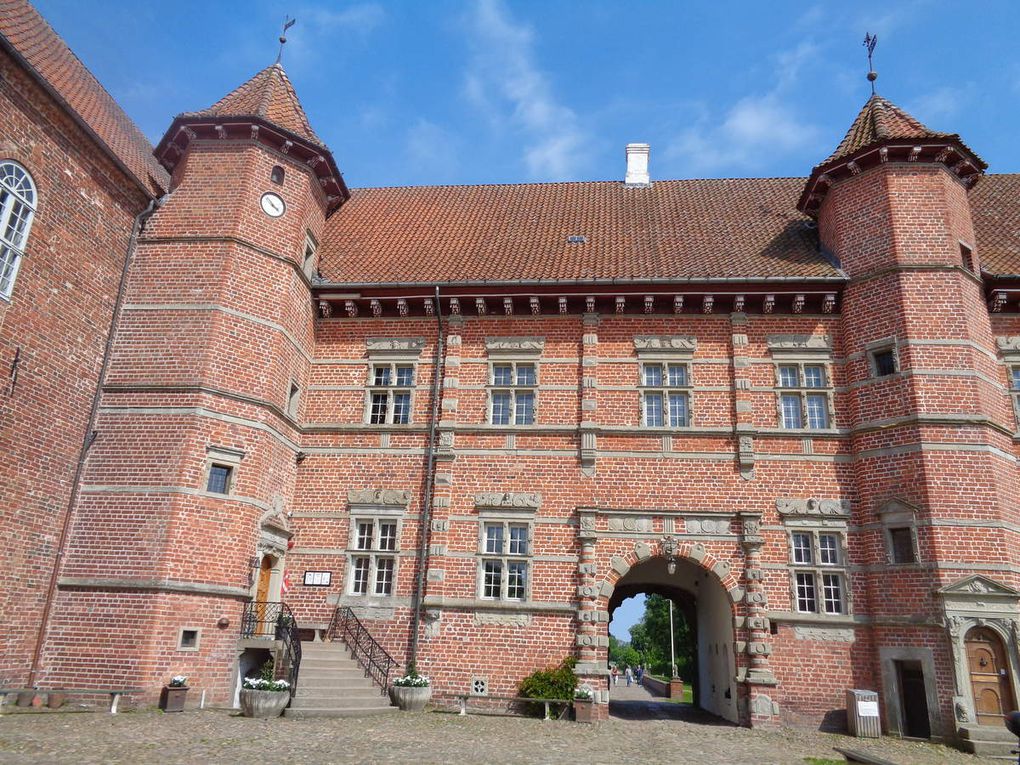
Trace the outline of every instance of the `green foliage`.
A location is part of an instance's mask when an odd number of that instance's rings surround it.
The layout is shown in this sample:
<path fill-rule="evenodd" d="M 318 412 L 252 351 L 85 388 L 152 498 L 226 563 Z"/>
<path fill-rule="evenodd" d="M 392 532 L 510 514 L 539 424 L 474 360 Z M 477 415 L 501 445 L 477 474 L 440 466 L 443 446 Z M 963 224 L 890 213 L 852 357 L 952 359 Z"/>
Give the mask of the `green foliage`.
<path fill-rule="evenodd" d="M 622 672 L 625 667 L 629 665 L 633 667 L 642 662 L 641 656 L 635 648 L 628 642 L 620 640 L 610 634 L 609 641 L 609 661 L 616 664 Z"/>
<path fill-rule="evenodd" d="M 275 680 L 275 665 L 273 659 L 267 659 L 262 665 L 259 672 L 259 678 L 271 682 Z"/>
<path fill-rule="evenodd" d="M 645 611 L 641 621 L 630 628 L 631 639 L 630 644 L 640 657 L 639 662 L 645 665 L 648 670 L 668 677 L 672 671 L 670 664 L 670 647 L 669 600 L 661 595 L 648 594 L 645 601 Z M 693 682 L 696 671 L 696 638 L 681 609 L 674 607 L 673 614 L 674 645 L 678 674 L 688 683 Z"/>
<path fill-rule="evenodd" d="M 539 699 L 573 699 L 578 678 L 573 671 L 576 664 L 576 658 L 568 657 L 557 666 L 536 671 L 519 682 L 518 693 L 520 697 Z M 528 704 L 526 710 L 530 715 L 540 716 L 544 715 L 544 705 L 538 704 Z"/>

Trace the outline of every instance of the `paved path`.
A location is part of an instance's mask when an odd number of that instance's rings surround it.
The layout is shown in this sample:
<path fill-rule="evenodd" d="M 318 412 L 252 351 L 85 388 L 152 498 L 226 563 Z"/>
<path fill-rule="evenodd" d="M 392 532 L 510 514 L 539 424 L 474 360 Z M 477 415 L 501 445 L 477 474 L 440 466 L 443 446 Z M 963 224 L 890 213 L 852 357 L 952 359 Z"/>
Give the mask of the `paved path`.
<path fill-rule="evenodd" d="M 328 720 L 250 720 L 222 711 L 173 713 L 137 712 L 112 716 L 100 713 L 11 714 L 0 717 L 0 763 L 93 764 L 227 765 L 235 763 L 305 765 L 336 763 L 394 764 L 547 763 L 551 765 L 694 762 L 700 765 L 807 765 L 805 757 L 840 760 L 831 747 L 847 745 L 869 749 L 901 765 L 992 765 L 989 761 L 937 746 L 889 739 L 868 742 L 809 731 L 767 731 L 666 720 L 627 721 L 616 719 L 592 725 L 527 719 L 434 713 L 388 715 L 376 718 Z"/>
<path fill-rule="evenodd" d="M 664 697 L 653 694 L 647 687 L 635 683 L 628 687 L 622 679 L 619 684 L 610 688 L 610 715 L 614 718 L 624 720 L 680 720 L 715 725 L 730 725 L 726 722 L 691 705 L 672 702 Z"/>

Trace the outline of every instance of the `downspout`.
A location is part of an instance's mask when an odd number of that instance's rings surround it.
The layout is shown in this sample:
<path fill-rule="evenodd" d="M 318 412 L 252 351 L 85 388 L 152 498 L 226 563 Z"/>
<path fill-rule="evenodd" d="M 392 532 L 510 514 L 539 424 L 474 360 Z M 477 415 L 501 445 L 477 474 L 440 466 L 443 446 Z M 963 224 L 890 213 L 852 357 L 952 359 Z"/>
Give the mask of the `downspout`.
<path fill-rule="evenodd" d="M 428 547 L 430 539 L 434 481 L 436 433 L 440 405 L 441 377 L 443 366 L 444 340 L 439 287 L 435 286 L 435 314 L 437 326 L 437 337 L 434 361 L 431 417 L 429 424 L 429 434 L 426 455 L 426 479 L 421 518 L 421 542 L 418 554 L 418 565 L 416 587 L 412 604 L 411 642 L 408 665 L 412 666 L 416 664 L 419 639 L 419 631 L 421 619 L 421 605 L 423 600 L 428 560 Z"/>
<path fill-rule="evenodd" d="M 138 236 L 148 219 L 162 203 L 162 199 L 151 198 L 146 208 L 135 217 L 121 274 L 109 331 L 106 341 L 101 368 L 91 406 L 88 422 L 73 479 L 71 491 L 57 544 L 56 558 L 52 570 L 32 661 L 27 687 L 34 687 L 57 584 L 59 573 L 63 562 L 73 510 L 80 492 L 80 483 L 89 449 L 98 435 L 94 429 L 104 383 L 110 362 L 113 344 L 121 313 L 121 309 L 127 284 L 129 268 L 133 260 Z"/>

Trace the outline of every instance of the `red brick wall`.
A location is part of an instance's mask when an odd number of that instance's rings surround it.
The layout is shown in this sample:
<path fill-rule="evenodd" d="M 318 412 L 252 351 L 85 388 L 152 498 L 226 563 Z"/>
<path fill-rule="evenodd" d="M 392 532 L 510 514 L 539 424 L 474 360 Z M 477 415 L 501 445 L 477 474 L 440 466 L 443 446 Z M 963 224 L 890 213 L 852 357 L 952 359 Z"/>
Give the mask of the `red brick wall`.
<path fill-rule="evenodd" d="M 0 366 L 4 383 L 0 395 L 0 451 L 4 456 L 0 479 L 0 517 L 8 531 L 3 537 L 0 607 L 5 622 L 0 639 L 0 685 L 17 686 L 27 682 L 63 523 L 101 365 L 134 216 L 143 210 L 148 200 L 7 54 L 0 52 L 0 159 L 14 159 L 28 169 L 37 187 L 38 207 L 10 301 L 0 299 Z M 17 383 L 12 392 L 8 375 L 16 353 L 20 351 Z"/>

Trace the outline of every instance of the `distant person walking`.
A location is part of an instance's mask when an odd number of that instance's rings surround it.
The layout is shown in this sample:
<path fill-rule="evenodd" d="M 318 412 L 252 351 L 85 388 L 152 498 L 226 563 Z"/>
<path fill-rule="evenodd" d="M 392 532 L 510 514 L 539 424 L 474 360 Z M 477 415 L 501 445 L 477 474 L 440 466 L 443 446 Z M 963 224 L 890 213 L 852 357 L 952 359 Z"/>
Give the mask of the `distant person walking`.
<path fill-rule="evenodd" d="M 636 670 L 636 680 L 639 685 L 641 684 L 644 672 L 643 664 L 639 664 Z"/>
<path fill-rule="evenodd" d="M 628 687 L 632 685 L 633 677 L 633 672 L 632 668 L 628 665 L 625 670 L 626 684 Z"/>
<path fill-rule="evenodd" d="M 618 665 L 614 665 L 611 670 L 612 682 L 614 686 L 618 685 L 619 673 Z"/>

